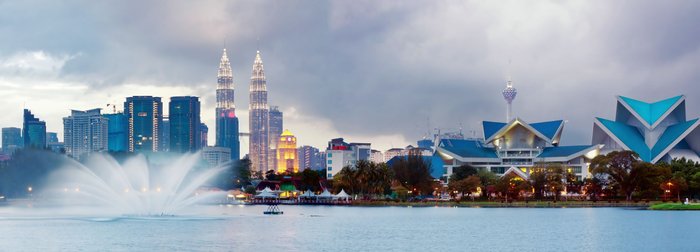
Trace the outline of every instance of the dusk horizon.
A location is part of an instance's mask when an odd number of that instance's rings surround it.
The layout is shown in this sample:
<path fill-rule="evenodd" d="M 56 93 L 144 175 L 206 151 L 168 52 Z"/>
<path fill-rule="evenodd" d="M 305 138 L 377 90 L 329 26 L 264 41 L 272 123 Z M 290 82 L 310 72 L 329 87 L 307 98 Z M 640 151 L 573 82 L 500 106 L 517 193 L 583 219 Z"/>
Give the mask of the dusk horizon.
<path fill-rule="evenodd" d="M 15 251 L 668 251 L 698 251 L 694 229 L 700 204 L 700 73 L 700 1 L 459 1 L 455 0 L 357 1 L 245 1 L 6 1 L 0 0 L 0 227 L 0 250 Z"/>
<path fill-rule="evenodd" d="M 92 12 L 74 15 L 70 4 L 32 6 L 33 12 L 22 11 L 32 5 L 4 2 L 6 43 L 0 48 L 3 95 L 11 96 L 1 104 L 0 125 L 18 127 L 22 108 L 28 108 L 47 122 L 48 130 L 62 135 L 61 119 L 75 109 L 109 108 L 105 104 L 121 105 L 127 96 L 148 95 L 163 97 L 191 95 L 201 97 L 202 111 L 213 111 L 216 68 L 223 48 L 228 48 L 232 65 L 237 107 L 242 132 L 248 132 L 248 88 L 255 51 L 260 50 L 265 61 L 271 105 L 279 106 L 285 117 L 287 127 L 299 137 L 300 143 L 321 148 L 330 138 L 341 137 L 360 142 L 372 140 L 376 149 L 402 148 L 424 137 L 432 138 L 436 128 L 458 132 L 460 126 L 467 135 L 481 137 L 480 120 L 505 121 L 505 104 L 499 94 L 510 77 L 520 93 L 513 106 L 516 116 L 533 121 L 567 119 L 565 144 L 590 143 L 594 117 L 611 117 L 616 94 L 651 102 L 682 94 L 688 96 L 691 107 L 699 107 L 690 89 L 698 76 L 688 66 L 698 62 L 695 28 L 686 26 L 694 8 L 687 6 L 664 6 L 661 13 L 655 12 L 652 2 L 630 6 L 596 3 L 573 3 L 501 4 L 441 2 L 426 6 L 422 2 L 345 4 L 341 2 L 315 3 L 299 2 L 288 5 L 306 5 L 311 8 L 285 8 L 286 3 L 243 2 L 227 5 L 174 2 L 154 16 L 127 21 L 129 7 L 111 8 L 101 4 L 87 4 Z M 202 112 L 202 119 L 208 126 L 214 126 L 214 113 Z M 195 10 L 185 21 L 176 13 L 189 7 Z M 26 22 L 28 15 L 36 12 L 47 18 Z M 265 18 L 255 18 L 255 10 L 270 12 Z M 144 13 L 157 6 L 144 5 L 137 8 Z M 616 9 L 627 9 L 624 15 L 611 16 Z M 646 23 L 651 14 L 655 16 L 653 25 Z M 632 37 L 636 46 L 624 46 Z M 688 15 L 671 15 L 675 10 Z M 660 55 L 665 47 L 670 54 Z M 691 108 L 689 115 L 700 114 Z M 19 28 L 33 32 L 16 32 Z"/>

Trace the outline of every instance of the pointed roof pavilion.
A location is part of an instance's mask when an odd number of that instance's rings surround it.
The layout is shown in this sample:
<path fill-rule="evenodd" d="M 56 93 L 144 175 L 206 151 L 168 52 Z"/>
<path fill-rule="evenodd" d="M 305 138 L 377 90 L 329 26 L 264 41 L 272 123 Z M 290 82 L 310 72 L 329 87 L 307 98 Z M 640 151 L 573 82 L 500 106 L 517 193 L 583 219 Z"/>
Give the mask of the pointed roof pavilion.
<path fill-rule="evenodd" d="M 693 150 L 689 152 L 685 151 L 682 153 L 696 153 L 691 157 L 686 157 L 694 160 L 698 159 L 697 153 L 700 149 L 700 131 L 696 130 L 700 124 L 699 119 L 685 120 L 685 95 L 681 95 L 651 103 L 645 102 L 622 96 L 618 96 L 616 117 L 614 121 L 596 117 L 594 121 L 593 144 L 604 144 L 611 141 L 623 149 L 636 152 L 643 161 L 655 163 L 660 160 L 674 149 L 683 150 Z"/>

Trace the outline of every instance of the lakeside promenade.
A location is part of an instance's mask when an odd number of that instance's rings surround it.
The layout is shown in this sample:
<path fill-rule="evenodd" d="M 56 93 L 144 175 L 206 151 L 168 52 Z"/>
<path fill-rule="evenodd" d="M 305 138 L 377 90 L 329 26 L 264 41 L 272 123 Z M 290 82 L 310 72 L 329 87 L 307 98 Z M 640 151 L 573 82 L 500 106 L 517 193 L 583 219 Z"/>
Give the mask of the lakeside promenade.
<path fill-rule="evenodd" d="M 663 203 L 659 201 L 653 201 L 647 202 L 643 201 L 635 202 L 626 202 L 622 201 L 618 202 L 599 201 L 595 202 L 589 201 L 526 201 L 507 202 L 495 201 L 463 201 L 459 202 L 453 201 L 436 201 L 414 202 L 379 201 L 369 201 L 357 200 L 352 202 L 351 206 L 392 206 L 415 207 L 464 207 L 487 208 L 575 208 L 598 207 L 613 207 L 636 208 L 641 208 L 646 209 L 653 205 Z"/>

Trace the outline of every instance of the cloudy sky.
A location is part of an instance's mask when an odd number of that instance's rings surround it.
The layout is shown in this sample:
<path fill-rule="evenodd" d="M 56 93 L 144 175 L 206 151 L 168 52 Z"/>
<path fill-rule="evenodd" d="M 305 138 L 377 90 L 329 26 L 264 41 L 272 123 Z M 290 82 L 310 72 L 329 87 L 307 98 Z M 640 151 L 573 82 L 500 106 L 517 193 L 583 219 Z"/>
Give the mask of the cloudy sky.
<path fill-rule="evenodd" d="M 700 77 L 700 1 L 409 1 L 153 1 L 0 1 L 0 127 L 21 127 L 22 107 L 28 108 L 47 123 L 48 130 L 62 133 L 62 118 L 72 109 L 106 108 L 106 104 L 117 104 L 120 110 L 126 96 L 139 95 L 161 96 L 194 95 L 202 97 L 202 118 L 213 133 L 216 74 L 221 51 L 225 43 L 233 66 L 237 110 L 244 133 L 248 131 L 248 87 L 255 50 L 261 50 L 267 76 L 270 105 L 279 105 L 285 116 L 285 127 L 297 135 L 300 143 L 323 147 L 330 138 L 343 137 L 350 141 L 373 143 L 373 147 L 381 150 L 408 145 L 437 128 L 447 131 L 463 129 L 466 134 L 481 136 L 480 120 L 505 121 L 505 105 L 500 93 L 509 74 L 519 92 L 514 104 L 515 114 L 529 122 L 560 119 L 568 120 L 562 144 L 589 144 L 594 116 L 613 118 L 616 94 L 652 101 L 680 94 L 687 95 L 688 117 L 698 117 L 700 101 L 697 84 Z M 244 139 L 241 150 L 246 154 L 248 141 Z"/>

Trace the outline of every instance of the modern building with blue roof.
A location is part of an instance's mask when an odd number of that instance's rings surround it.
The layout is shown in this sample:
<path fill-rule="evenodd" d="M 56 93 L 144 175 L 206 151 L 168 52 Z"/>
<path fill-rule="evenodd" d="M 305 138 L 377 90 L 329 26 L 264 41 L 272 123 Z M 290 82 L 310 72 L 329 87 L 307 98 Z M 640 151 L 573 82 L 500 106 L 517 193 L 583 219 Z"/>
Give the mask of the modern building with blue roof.
<path fill-rule="evenodd" d="M 483 121 L 482 126 L 484 135 L 482 139 L 439 139 L 436 152 L 443 160 L 445 176 L 450 176 L 454 167 L 467 164 L 480 169 L 488 170 L 499 175 L 513 173 L 524 178 L 528 177 L 533 167 L 539 164 L 557 163 L 561 164 L 580 179 L 588 177 L 588 165 L 593 157 L 597 156 L 603 146 L 598 144 L 588 145 L 564 146 L 559 145 L 564 124 L 563 120 L 532 123 L 528 123 L 517 117 L 508 122 L 499 122 Z"/>
<path fill-rule="evenodd" d="M 645 102 L 622 96 L 617 96 L 617 104 L 616 117 L 614 121 L 595 117 L 592 138 L 592 144 L 603 144 L 602 154 L 617 150 L 630 150 L 636 152 L 643 161 L 655 163 L 661 161 L 667 162 L 675 158 L 684 157 L 691 160 L 700 161 L 698 154 L 700 150 L 700 131 L 696 129 L 700 123 L 699 119 L 686 120 L 685 101 L 685 96 L 681 95 L 651 103 Z"/>

